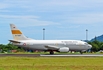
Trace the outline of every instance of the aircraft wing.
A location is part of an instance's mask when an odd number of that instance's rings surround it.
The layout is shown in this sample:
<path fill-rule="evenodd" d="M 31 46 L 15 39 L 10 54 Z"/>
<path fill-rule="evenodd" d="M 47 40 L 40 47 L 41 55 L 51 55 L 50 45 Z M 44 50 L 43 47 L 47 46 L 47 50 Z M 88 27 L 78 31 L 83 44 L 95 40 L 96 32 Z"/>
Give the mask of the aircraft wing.
<path fill-rule="evenodd" d="M 9 40 L 10 42 L 17 43 L 21 43 L 21 42 L 14 40 Z"/>
<path fill-rule="evenodd" d="M 59 50 L 59 47 L 50 45 L 49 45 L 45 46 L 45 47 L 51 50 Z"/>

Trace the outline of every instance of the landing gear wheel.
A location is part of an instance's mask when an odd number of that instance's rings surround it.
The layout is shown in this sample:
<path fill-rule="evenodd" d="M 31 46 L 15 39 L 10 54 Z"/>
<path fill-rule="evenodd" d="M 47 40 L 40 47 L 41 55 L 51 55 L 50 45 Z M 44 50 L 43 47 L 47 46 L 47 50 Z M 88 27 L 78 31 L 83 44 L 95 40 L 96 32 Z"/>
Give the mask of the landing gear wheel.
<path fill-rule="evenodd" d="M 52 51 L 50 51 L 50 54 L 54 54 L 54 52 Z"/>
<path fill-rule="evenodd" d="M 81 52 L 80 50 L 80 54 L 83 54 L 82 50 Z"/>

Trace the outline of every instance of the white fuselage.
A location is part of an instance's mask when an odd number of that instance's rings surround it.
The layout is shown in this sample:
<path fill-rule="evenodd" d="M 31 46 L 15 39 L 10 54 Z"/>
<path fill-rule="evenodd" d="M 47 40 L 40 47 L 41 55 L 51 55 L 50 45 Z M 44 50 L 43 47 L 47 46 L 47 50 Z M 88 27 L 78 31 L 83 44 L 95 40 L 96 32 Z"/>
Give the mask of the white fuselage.
<path fill-rule="evenodd" d="M 56 46 L 57 48 L 68 47 L 70 51 L 78 51 L 87 50 L 91 48 L 92 46 L 85 42 L 76 40 L 21 40 L 18 42 L 22 42 L 20 43 L 12 43 L 15 45 L 25 48 L 36 50 L 45 50 L 43 51 L 48 50 L 50 49 L 46 48 L 46 46 L 55 46 L 55 48 L 54 49 L 52 48 L 51 50 L 55 50 Z"/>

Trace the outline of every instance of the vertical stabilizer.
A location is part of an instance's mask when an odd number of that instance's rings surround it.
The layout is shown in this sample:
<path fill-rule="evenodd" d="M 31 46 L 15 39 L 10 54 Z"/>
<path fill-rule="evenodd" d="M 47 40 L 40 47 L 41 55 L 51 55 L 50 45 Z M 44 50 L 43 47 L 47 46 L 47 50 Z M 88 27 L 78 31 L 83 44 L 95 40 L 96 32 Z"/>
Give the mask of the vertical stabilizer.
<path fill-rule="evenodd" d="M 30 38 L 28 38 L 22 34 L 22 33 L 14 24 L 10 24 L 11 30 L 13 37 L 14 40 L 28 40 Z"/>

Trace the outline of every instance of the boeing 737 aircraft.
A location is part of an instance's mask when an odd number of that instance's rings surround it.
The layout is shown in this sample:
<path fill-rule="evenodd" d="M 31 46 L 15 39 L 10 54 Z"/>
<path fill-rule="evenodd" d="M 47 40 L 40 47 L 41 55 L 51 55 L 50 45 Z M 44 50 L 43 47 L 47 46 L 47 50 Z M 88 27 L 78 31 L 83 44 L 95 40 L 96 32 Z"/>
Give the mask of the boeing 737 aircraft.
<path fill-rule="evenodd" d="M 79 51 L 81 54 L 84 50 L 85 51 L 89 49 L 91 49 L 92 46 L 89 44 L 85 42 L 77 40 L 34 40 L 30 38 L 28 38 L 24 35 L 23 34 L 14 24 L 10 24 L 11 30 L 13 36 L 13 40 L 8 40 L 11 42 L 13 42 L 11 43 L 20 47 L 22 47 L 28 49 L 37 50 L 48 51 L 51 53 L 49 54 L 54 54 L 54 51 L 61 52 L 77 51 Z"/>

